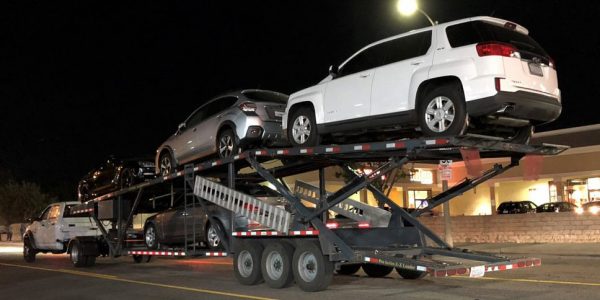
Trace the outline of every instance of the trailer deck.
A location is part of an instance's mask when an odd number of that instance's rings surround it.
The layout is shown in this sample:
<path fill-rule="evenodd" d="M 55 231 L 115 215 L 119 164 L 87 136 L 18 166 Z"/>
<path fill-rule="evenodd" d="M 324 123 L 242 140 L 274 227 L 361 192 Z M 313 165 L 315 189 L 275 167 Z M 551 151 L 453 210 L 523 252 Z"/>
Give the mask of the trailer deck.
<path fill-rule="evenodd" d="M 216 159 L 185 166 L 184 170 L 98 197 L 74 208 L 73 213 L 88 216 L 96 221 L 110 250 L 110 256 L 132 255 L 139 260 L 139 255 L 190 256 L 221 256 L 234 253 L 235 275 L 242 284 L 254 285 L 264 278 L 270 286 L 276 288 L 290 285 L 292 276 L 304 291 L 317 291 L 327 287 L 334 269 L 340 274 L 349 274 L 361 267 L 372 277 L 385 276 L 395 268 L 401 276 L 410 279 L 420 278 L 428 274 L 437 277 L 457 275 L 480 276 L 487 272 L 539 266 L 541 261 L 535 258 L 515 259 L 453 248 L 420 222 L 417 217 L 519 164 L 520 159 L 527 155 L 557 155 L 569 147 L 555 145 L 529 145 L 513 144 L 491 137 L 468 135 L 458 137 L 419 139 L 297 148 L 257 149 L 247 151 L 226 159 Z M 125 231 L 131 224 L 132 217 L 144 206 L 146 210 L 156 206 L 156 201 L 172 200 L 182 196 L 185 204 L 199 205 L 206 211 L 207 205 L 216 205 L 261 224 L 260 230 L 226 232 L 221 228 L 218 233 L 223 242 L 224 252 L 211 252 L 199 247 L 194 232 L 186 232 L 186 241 L 181 249 L 126 249 L 123 242 Z M 472 178 L 468 178 L 428 200 L 429 206 L 409 212 L 395 203 L 374 185 L 375 181 L 408 163 L 436 163 L 440 160 L 462 160 L 461 149 L 477 149 L 481 158 L 509 157 L 509 163 L 497 163 L 491 168 Z M 236 182 L 248 183 L 269 182 L 285 201 L 286 207 L 280 207 L 236 190 Z M 345 186 L 333 193 L 325 191 L 324 167 L 338 166 L 349 180 Z M 311 171 L 319 171 L 319 187 L 295 184 L 303 188 L 292 191 L 282 178 Z M 379 203 L 390 208 L 365 207 L 365 204 L 348 199 L 352 195 L 364 189 L 372 193 Z M 340 214 L 356 222 L 357 228 L 328 228 L 329 213 Z M 378 162 L 380 167 L 369 174 L 358 174 L 348 165 L 354 162 Z M 99 211 L 105 212 L 109 205 L 113 214 L 103 218 L 112 222 L 108 230 L 99 219 Z M 264 161 L 278 159 L 283 163 L 274 167 L 265 167 Z M 252 170 L 241 173 L 241 169 Z"/>

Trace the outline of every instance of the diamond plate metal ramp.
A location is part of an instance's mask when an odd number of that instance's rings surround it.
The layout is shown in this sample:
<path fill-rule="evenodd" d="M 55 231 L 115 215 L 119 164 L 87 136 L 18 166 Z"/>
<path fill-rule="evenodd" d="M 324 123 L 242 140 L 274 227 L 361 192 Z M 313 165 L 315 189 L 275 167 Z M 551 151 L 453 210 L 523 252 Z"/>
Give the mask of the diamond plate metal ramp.
<path fill-rule="evenodd" d="M 258 199 L 202 177 L 196 176 L 194 188 L 194 194 L 199 197 L 231 211 L 237 214 L 242 215 L 267 227 L 280 232 L 288 232 L 292 218 L 290 213 L 283 209 L 273 205 L 264 202 Z"/>

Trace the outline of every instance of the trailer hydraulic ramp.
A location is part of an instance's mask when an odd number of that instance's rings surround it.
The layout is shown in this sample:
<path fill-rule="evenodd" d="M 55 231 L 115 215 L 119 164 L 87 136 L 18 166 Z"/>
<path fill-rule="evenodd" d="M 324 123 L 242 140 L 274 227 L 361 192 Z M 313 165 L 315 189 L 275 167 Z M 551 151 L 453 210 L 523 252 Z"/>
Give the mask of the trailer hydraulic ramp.
<path fill-rule="evenodd" d="M 387 227 L 391 218 L 391 214 L 389 211 L 350 199 L 346 199 L 338 205 L 331 208 L 331 211 L 358 222 L 361 224 L 367 224 L 371 227 Z M 296 181 L 294 188 L 294 194 L 301 199 L 317 205 L 321 202 L 319 198 L 320 188 L 301 181 Z M 328 197 L 334 193 L 327 192 Z"/>

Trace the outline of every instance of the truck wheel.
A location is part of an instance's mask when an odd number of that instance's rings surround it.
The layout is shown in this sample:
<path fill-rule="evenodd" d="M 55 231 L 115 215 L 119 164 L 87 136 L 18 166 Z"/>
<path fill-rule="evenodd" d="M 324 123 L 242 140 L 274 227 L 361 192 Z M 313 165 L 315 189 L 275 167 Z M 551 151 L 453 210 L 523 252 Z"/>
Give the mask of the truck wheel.
<path fill-rule="evenodd" d="M 274 242 L 269 243 L 263 251 L 261 263 L 261 269 L 263 277 L 269 287 L 277 289 L 287 287 L 293 282 L 292 261 L 294 250 L 292 246 L 285 242 Z"/>
<path fill-rule="evenodd" d="M 334 266 L 322 252 L 319 246 L 313 242 L 301 242 L 295 250 L 292 262 L 295 281 L 303 291 L 312 292 L 320 291 L 326 289 L 332 280 Z"/>
<path fill-rule="evenodd" d="M 87 266 L 87 257 L 84 255 L 83 248 L 79 240 L 75 239 L 74 239 L 71 246 L 70 257 L 71 261 L 75 267 L 83 267 Z M 95 256 L 94 258 L 94 263 L 95 261 Z"/>
<path fill-rule="evenodd" d="M 30 237 L 25 237 L 24 240 L 23 253 L 24 259 L 26 262 L 31 263 L 35 262 L 37 251 L 33 246 L 33 244 Z"/>
<path fill-rule="evenodd" d="M 150 255 L 132 255 L 132 257 L 134 261 L 134 263 L 140 263 L 144 262 L 149 263 L 151 260 L 152 256 Z"/>
<path fill-rule="evenodd" d="M 372 264 L 367 263 L 362 265 L 363 271 L 370 277 L 374 277 L 378 278 L 380 277 L 384 277 L 388 275 L 392 272 L 394 268 L 380 265 Z"/>
<path fill-rule="evenodd" d="M 144 239 L 146 246 L 150 249 L 154 250 L 158 249 L 157 233 L 154 224 L 150 223 L 146 226 L 144 233 Z"/>
<path fill-rule="evenodd" d="M 234 271 L 237 281 L 244 285 L 255 285 L 259 283 L 263 280 L 260 265 L 263 248 L 261 244 L 257 241 L 248 240 L 241 242 L 234 257 Z"/>
<path fill-rule="evenodd" d="M 395 268 L 397 272 L 402 278 L 407 279 L 415 280 L 416 279 L 420 279 L 426 276 L 427 274 L 427 272 L 421 271 L 404 269 L 400 268 Z"/>
<path fill-rule="evenodd" d="M 336 271 L 337 274 L 344 275 L 352 275 L 356 273 L 361 267 L 361 264 L 348 264 L 344 265 L 341 265 L 339 270 Z"/>
<path fill-rule="evenodd" d="M 301 147 L 305 147 L 318 146 L 320 139 L 317 130 L 316 117 L 315 119 L 314 111 L 309 107 L 304 106 L 297 109 L 295 109 L 288 120 L 288 139 L 292 146 Z"/>
<path fill-rule="evenodd" d="M 423 98 L 419 101 L 417 110 L 418 116 L 418 122 L 422 131 L 425 136 L 454 136 L 463 134 L 467 126 L 467 120 L 466 105 L 463 94 L 460 89 L 455 85 L 450 85 L 446 84 L 435 88 L 425 94 Z"/>

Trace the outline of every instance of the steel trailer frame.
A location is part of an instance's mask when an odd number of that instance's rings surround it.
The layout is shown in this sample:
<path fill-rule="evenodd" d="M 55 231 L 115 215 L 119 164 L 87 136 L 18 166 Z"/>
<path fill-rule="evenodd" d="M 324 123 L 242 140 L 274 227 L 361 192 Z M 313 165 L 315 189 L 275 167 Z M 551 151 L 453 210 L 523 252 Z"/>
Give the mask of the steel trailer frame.
<path fill-rule="evenodd" d="M 389 273 L 395 267 L 403 277 L 421 277 L 426 274 L 437 277 L 456 275 L 466 275 L 475 276 L 484 272 L 497 271 L 541 265 L 541 261 L 535 258 L 513 259 L 461 249 L 453 248 L 419 221 L 417 217 L 494 177 L 518 165 L 520 159 L 527 155 L 557 155 L 569 147 L 558 145 L 533 145 L 511 144 L 495 138 L 472 135 L 456 137 L 427 138 L 354 144 L 293 148 L 259 149 L 246 151 L 230 158 L 204 161 L 194 165 L 186 165 L 184 170 L 102 196 L 75 207 L 72 212 L 90 216 L 95 220 L 109 246 L 111 258 L 123 255 L 163 255 L 208 256 L 222 256 L 232 253 L 240 254 L 250 243 L 260 248 L 282 240 L 296 248 L 309 242 L 318 244 L 322 255 L 338 270 L 346 265 L 359 264 L 378 265 Z M 289 232 L 279 232 L 270 230 L 225 232 L 221 227 L 217 232 L 224 243 L 225 251 L 221 253 L 213 253 L 196 249 L 195 239 L 191 251 L 186 239 L 183 251 L 171 250 L 150 251 L 142 249 L 128 249 L 123 246 L 125 234 L 140 203 L 145 189 L 170 183 L 171 200 L 175 197 L 174 186 L 175 180 L 183 177 L 183 196 L 186 207 L 189 199 L 201 205 L 205 210 L 210 201 L 199 197 L 197 191 L 191 192 L 200 175 L 205 176 L 220 177 L 226 184 L 223 189 L 235 190 L 236 181 L 270 183 L 291 206 L 293 214 Z M 474 148 L 479 150 L 481 158 L 498 157 L 510 157 L 510 163 L 504 164 L 498 163 L 475 178 L 467 178 L 449 189 L 429 199 L 429 206 L 410 213 L 396 204 L 372 183 L 376 180 L 410 162 L 430 163 L 445 159 L 462 160 L 460 152 L 464 148 Z M 388 227 L 382 228 L 353 228 L 331 229 L 326 226 L 327 212 L 344 201 L 351 195 L 363 189 L 370 191 L 378 201 L 386 204 L 392 209 Z M 319 171 L 319 202 L 313 210 L 305 206 L 299 196 L 293 193 L 282 178 L 309 171 Z M 351 180 L 342 188 L 329 195 L 325 190 L 324 167 L 339 166 Z M 111 228 L 117 230 L 116 240 L 98 219 L 98 204 L 109 200 L 116 200 L 118 204 L 118 215 Z M 381 161 L 381 167 L 369 174 L 356 174 L 349 166 L 349 162 L 368 162 Z M 125 194 L 137 193 L 135 199 L 124 219 L 121 203 Z M 279 159 L 285 164 L 268 170 L 260 162 L 270 159 Z M 325 289 L 328 283 L 313 287 L 300 286 L 305 290 L 310 291 Z M 237 170 L 247 166 L 251 167 L 255 173 L 238 174 Z M 252 284 L 257 282 L 245 281 L 236 274 L 241 283 Z M 235 256 L 234 268 L 240 258 Z M 166 198 L 167 194 L 152 199 Z"/>

